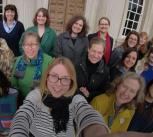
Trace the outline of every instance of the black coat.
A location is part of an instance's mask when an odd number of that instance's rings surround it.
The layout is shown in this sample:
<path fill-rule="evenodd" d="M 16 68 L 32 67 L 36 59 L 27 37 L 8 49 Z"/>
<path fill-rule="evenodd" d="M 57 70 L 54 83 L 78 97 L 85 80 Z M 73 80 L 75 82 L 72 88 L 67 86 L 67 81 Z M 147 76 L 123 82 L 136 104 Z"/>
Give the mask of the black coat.
<path fill-rule="evenodd" d="M 95 96 L 102 94 L 100 93 L 103 93 L 109 88 L 110 84 L 110 77 L 109 70 L 107 66 L 104 61 L 105 60 L 101 60 L 101 61 L 98 66 L 96 72 L 91 75 L 89 79 L 89 73 L 88 75 L 86 61 L 81 61 L 83 62 L 79 64 L 76 68 L 77 76 L 78 88 L 82 87 L 86 87 L 88 89 L 89 93 L 89 97 L 87 99 L 89 103 Z"/>

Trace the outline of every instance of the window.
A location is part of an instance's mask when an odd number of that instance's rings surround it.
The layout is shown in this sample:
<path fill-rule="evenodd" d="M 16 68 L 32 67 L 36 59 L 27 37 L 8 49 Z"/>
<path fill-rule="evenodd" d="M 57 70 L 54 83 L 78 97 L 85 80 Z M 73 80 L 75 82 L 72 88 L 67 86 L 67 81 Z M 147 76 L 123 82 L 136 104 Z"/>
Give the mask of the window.
<path fill-rule="evenodd" d="M 3 8 L 3 2 L 4 1 L 0 0 L 0 20 L 2 20 Z"/>
<path fill-rule="evenodd" d="M 132 30 L 137 30 L 139 23 L 141 15 L 142 17 L 142 12 L 144 4 L 144 0 L 129 0 L 128 11 L 127 9 L 127 14 L 125 22 L 123 29 L 122 35 L 125 36 Z"/>

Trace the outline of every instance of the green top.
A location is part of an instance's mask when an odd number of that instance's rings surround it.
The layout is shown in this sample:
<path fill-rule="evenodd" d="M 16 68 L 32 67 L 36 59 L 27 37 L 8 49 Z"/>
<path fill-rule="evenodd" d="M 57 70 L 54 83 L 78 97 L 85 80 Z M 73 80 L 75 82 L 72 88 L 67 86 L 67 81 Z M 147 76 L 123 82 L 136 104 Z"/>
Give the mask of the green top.
<path fill-rule="evenodd" d="M 53 49 L 56 45 L 57 37 L 55 32 L 52 28 L 48 27 L 45 27 L 45 31 L 41 39 L 40 46 L 43 51 L 44 52 L 51 56 L 53 56 L 52 51 L 53 53 Z M 38 34 L 38 27 L 36 26 L 35 26 L 28 28 L 22 35 L 19 43 L 20 47 L 20 52 L 22 52 L 23 34 L 24 36 L 25 32 L 37 32 Z"/>
<path fill-rule="evenodd" d="M 12 86 L 18 90 L 19 90 L 19 91 L 23 97 L 27 97 L 25 96 L 30 92 L 33 85 L 33 76 L 35 72 L 35 66 L 29 65 L 27 65 L 24 76 L 22 79 L 16 78 L 14 75 L 16 68 L 17 64 L 19 61 L 21 57 L 22 56 L 19 56 L 16 61 L 13 67 L 13 74 L 12 72 L 11 82 Z M 53 60 L 50 56 L 44 53 L 43 54 L 42 72 L 42 75 L 45 70 L 46 70 L 48 66 Z"/>

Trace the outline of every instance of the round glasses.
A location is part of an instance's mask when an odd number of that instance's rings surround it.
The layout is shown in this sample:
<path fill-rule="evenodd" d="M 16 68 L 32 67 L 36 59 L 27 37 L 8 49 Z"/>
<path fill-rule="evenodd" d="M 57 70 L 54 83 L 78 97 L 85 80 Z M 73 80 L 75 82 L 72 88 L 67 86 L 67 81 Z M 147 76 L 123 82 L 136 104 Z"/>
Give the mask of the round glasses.
<path fill-rule="evenodd" d="M 70 85 L 72 81 L 70 78 L 66 77 L 59 78 L 59 76 L 54 74 L 48 74 L 48 78 L 49 82 L 53 83 L 57 83 L 60 79 L 60 83 L 65 86 Z"/>

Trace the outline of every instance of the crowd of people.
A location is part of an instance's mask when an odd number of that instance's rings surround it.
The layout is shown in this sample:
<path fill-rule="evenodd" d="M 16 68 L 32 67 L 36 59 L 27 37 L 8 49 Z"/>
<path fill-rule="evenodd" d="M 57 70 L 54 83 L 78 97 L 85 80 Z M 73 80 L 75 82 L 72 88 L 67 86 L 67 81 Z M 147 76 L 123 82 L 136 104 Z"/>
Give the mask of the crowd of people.
<path fill-rule="evenodd" d="M 73 16 L 68 22 L 64 32 L 57 36 L 56 32 L 50 26 L 50 20 L 48 10 L 44 8 L 39 8 L 36 12 L 33 19 L 33 26 L 25 30 L 23 24 L 18 19 L 18 13 L 15 5 L 9 4 L 5 6 L 3 19 L 0 23 L 0 113 L 0 136 L 18 137 L 40 137 L 44 136 L 59 137 L 73 137 L 71 136 L 81 137 L 153 137 L 153 125 L 153 42 L 148 40 L 149 35 L 145 32 L 139 32 L 131 30 L 121 45 L 114 45 L 113 38 L 109 33 L 109 28 L 111 23 L 108 17 L 101 17 L 98 22 L 98 29 L 96 33 L 88 34 L 88 24 L 85 17 L 81 15 Z"/>

